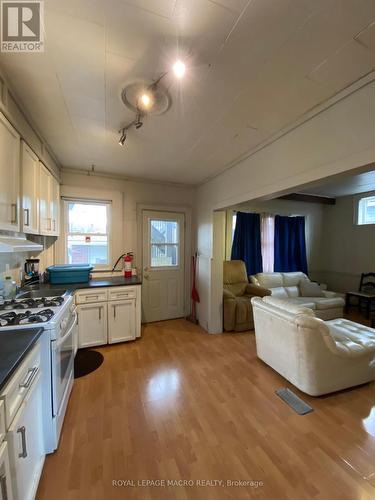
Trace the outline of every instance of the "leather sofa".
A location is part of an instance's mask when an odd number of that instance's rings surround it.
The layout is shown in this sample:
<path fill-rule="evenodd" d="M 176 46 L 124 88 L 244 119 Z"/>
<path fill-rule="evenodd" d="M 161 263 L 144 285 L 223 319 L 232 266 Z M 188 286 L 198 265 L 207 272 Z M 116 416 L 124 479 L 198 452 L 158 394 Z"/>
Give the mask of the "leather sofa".
<path fill-rule="evenodd" d="M 343 310 L 345 303 L 344 299 L 340 295 L 333 292 L 323 290 L 319 290 L 320 296 L 301 296 L 300 285 L 303 280 L 306 283 L 312 283 L 304 273 L 300 272 L 292 272 L 288 273 L 259 273 L 250 277 L 251 283 L 270 290 L 273 297 L 280 298 L 288 301 L 292 304 L 300 305 L 313 310 L 316 316 L 324 320 L 338 318 L 343 316 Z"/>
<path fill-rule="evenodd" d="M 375 380 L 375 330 L 344 319 L 324 321 L 316 317 L 312 309 L 270 296 L 262 298 L 252 297 L 257 355 L 261 359 L 303 392 L 313 396 L 326 394 Z"/>
<path fill-rule="evenodd" d="M 271 295 L 270 291 L 261 287 L 249 283 L 245 263 L 240 260 L 234 260 L 230 261 L 224 261 L 223 266 L 223 322 L 225 331 L 242 331 L 249 330 L 254 328 L 253 316 L 251 302 L 251 297 L 258 296 Z"/>

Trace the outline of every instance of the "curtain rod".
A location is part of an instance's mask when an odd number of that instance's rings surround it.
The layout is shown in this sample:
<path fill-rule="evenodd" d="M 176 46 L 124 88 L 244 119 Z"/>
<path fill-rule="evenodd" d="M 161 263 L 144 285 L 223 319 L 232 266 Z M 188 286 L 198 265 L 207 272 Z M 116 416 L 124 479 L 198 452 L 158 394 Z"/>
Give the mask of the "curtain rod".
<path fill-rule="evenodd" d="M 305 215 L 299 214 L 292 214 L 282 215 L 278 213 L 266 212 L 257 212 L 247 211 L 243 213 L 258 213 L 259 215 L 266 216 L 274 216 L 278 215 L 290 217 L 305 217 Z M 241 210 L 233 210 L 233 213 L 244 212 Z"/>

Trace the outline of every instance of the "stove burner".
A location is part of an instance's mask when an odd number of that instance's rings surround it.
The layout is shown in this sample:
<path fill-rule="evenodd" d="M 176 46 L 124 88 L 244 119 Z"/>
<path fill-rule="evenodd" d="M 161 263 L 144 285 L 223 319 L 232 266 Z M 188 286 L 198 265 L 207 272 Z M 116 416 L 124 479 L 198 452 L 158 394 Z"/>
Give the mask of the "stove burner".
<path fill-rule="evenodd" d="M 60 296 L 55 297 L 30 298 L 24 299 L 14 299 L 5 301 L 3 305 L 0 305 L 0 311 L 5 310 L 13 310 L 35 308 L 44 308 L 57 307 L 61 306 L 64 302 L 64 298 Z"/>
<path fill-rule="evenodd" d="M 0 315 L 0 326 L 2 327 L 6 326 L 23 325 L 31 324 L 36 323 L 43 323 L 47 322 L 54 316 L 54 312 L 50 309 L 44 309 L 37 313 L 32 313 L 28 310 L 21 313 L 17 313 L 13 311 L 8 312 Z"/>

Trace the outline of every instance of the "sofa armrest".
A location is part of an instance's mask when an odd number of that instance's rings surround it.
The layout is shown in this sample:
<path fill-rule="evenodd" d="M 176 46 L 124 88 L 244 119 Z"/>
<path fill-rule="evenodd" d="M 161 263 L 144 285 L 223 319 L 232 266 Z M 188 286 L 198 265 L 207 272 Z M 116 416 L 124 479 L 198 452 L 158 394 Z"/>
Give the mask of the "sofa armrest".
<path fill-rule="evenodd" d="M 322 290 L 322 292 L 325 298 L 334 298 L 338 297 L 338 293 L 337 295 L 336 292 L 329 291 L 325 290 Z"/>
<path fill-rule="evenodd" d="M 223 289 L 223 298 L 226 299 L 235 299 L 236 297 L 233 293 L 226 289 Z"/>
<path fill-rule="evenodd" d="M 246 290 L 245 293 L 249 295 L 261 297 L 267 296 L 272 294 L 272 291 L 266 288 L 250 283 L 246 286 Z"/>

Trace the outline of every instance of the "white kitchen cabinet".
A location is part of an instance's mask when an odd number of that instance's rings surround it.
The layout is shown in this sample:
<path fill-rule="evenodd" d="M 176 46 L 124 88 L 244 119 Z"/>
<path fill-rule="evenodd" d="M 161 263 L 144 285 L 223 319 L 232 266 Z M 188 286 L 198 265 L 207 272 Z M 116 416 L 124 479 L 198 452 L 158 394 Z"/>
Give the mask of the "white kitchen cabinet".
<path fill-rule="evenodd" d="M 58 182 L 41 162 L 39 162 L 40 168 L 40 180 L 39 184 L 40 190 L 40 208 L 39 212 L 40 226 L 40 234 L 50 236 L 58 236 L 60 224 L 59 221 L 59 201 L 60 197 L 59 192 L 59 184 Z"/>
<path fill-rule="evenodd" d="M 8 454 L 8 446 L 6 442 L 3 442 L 0 446 L 0 500 L 13 500 L 13 491 L 11 477 L 9 461 Z"/>
<path fill-rule="evenodd" d="M 113 343 L 134 340 L 136 337 L 136 314 L 135 299 L 129 299 L 127 300 L 113 301 L 108 303 L 108 342 Z"/>
<path fill-rule="evenodd" d="M 20 231 L 20 219 L 19 215 L 20 207 L 20 187 L 19 183 L 20 175 L 20 136 L 1 112 L 0 115 L 0 212 L 0 229 L 15 231 Z"/>
<path fill-rule="evenodd" d="M 14 499 L 17 500 L 34 500 L 44 461 L 44 454 L 42 406 L 41 378 L 39 373 L 35 379 L 29 391 L 17 412 L 7 433 L 7 440 L 9 448 L 9 457 Z"/>
<path fill-rule="evenodd" d="M 22 167 L 21 172 L 22 179 L 21 183 L 22 189 L 22 199 L 21 216 L 22 230 L 24 233 L 35 234 L 39 234 L 39 184 L 40 168 L 38 158 L 28 145 L 22 140 L 21 153 L 21 163 Z"/>
<path fill-rule="evenodd" d="M 98 303 L 94 304 L 77 305 L 78 335 L 78 344 L 79 348 L 87 347 L 106 344 L 107 342 L 107 303 Z"/>

